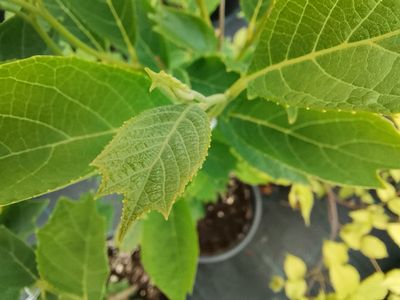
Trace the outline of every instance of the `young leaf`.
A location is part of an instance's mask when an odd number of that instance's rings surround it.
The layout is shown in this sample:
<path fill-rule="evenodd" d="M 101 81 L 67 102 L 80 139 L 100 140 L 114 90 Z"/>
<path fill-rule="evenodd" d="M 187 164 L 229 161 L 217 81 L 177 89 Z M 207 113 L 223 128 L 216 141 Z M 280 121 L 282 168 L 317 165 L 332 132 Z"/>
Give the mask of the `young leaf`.
<path fill-rule="evenodd" d="M 333 265 L 329 270 L 329 274 L 331 282 L 333 286 L 339 299 L 346 299 L 346 297 L 354 293 L 358 289 L 360 282 L 360 276 L 357 270 L 353 266 L 349 265 Z"/>
<path fill-rule="evenodd" d="M 349 258 L 348 253 L 348 249 L 346 245 L 345 244 L 332 241 L 324 241 L 322 251 L 323 251 L 323 255 L 324 263 L 328 268 L 332 267 L 336 265 L 341 265 L 347 263 Z"/>
<path fill-rule="evenodd" d="M 293 184 L 290 191 L 289 196 L 289 202 L 292 208 L 296 208 L 298 203 L 300 206 L 301 213 L 306 225 L 309 226 L 310 224 L 310 217 L 311 213 L 314 203 L 314 196 L 312 192 L 311 187 L 297 184 Z"/>
<path fill-rule="evenodd" d="M 364 236 L 361 240 L 361 247 L 360 249 L 362 253 L 366 256 L 370 258 L 380 259 L 384 258 L 388 256 L 387 250 L 385 244 L 379 239 L 371 235 L 367 235 L 369 236 Z"/>
<path fill-rule="evenodd" d="M 158 92 L 148 93 L 150 81 L 142 75 L 113 67 L 79 60 L 75 58 L 47 57 L 36 57 L 16 62 L 0 65 L 0 206 L 16 202 L 53 190 L 93 173 L 95 169 L 88 165 L 100 152 L 124 121 L 147 109 L 170 102 Z"/>
<path fill-rule="evenodd" d="M 65 199 L 59 200 L 51 218 L 47 224 L 39 230 L 37 235 L 38 239 L 37 259 L 40 276 L 48 283 L 59 293 L 67 298 L 92 299 L 102 299 L 105 289 L 105 285 L 108 274 L 108 265 L 105 246 L 106 237 L 105 232 L 105 223 L 102 217 L 98 213 L 96 209 L 96 204 L 92 196 L 89 195 L 82 198 L 79 202 L 75 202 Z"/>
<path fill-rule="evenodd" d="M 270 289 L 275 293 L 277 293 L 281 291 L 285 285 L 285 279 L 279 276 L 273 276 L 270 281 L 269 286 Z"/>
<path fill-rule="evenodd" d="M 286 281 L 285 286 L 285 293 L 288 298 L 292 300 L 303 299 L 304 296 L 307 290 L 307 284 L 305 280 L 303 279 L 297 279 L 295 280 L 290 280 Z"/>
<path fill-rule="evenodd" d="M 388 208 L 394 213 L 399 216 L 400 216 L 400 198 L 396 197 L 398 198 L 396 198 L 388 202 Z"/>
<path fill-rule="evenodd" d="M 203 20 L 196 16 L 173 8 L 169 8 L 162 6 L 153 17 L 156 25 L 153 29 L 167 38 L 172 42 L 180 46 L 191 50 L 197 54 L 207 54 L 215 52 L 217 47 L 217 40 L 212 28 L 207 25 Z"/>
<path fill-rule="evenodd" d="M 351 248 L 357 250 L 359 250 L 361 246 L 361 241 L 364 236 L 369 233 L 372 228 L 372 224 L 368 223 L 351 223 L 343 226 L 340 232 L 340 236 L 345 243 Z"/>
<path fill-rule="evenodd" d="M 120 129 L 112 141 L 95 160 L 92 164 L 98 168 L 103 176 L 101 185 L 99 189 L 99 195 L 105 195 L 116 192 L 125 196 L 120 232 L 121 239 L 131 223 L 150 210 L 158 210 L 167 218 L 175 200 L 183 191 L 187 184 L 201 166 L 206 156 L 210 142 L 210 127 L 207 115 L 196 105 L 170 105 L 149 110 L 130 120 Z"/>
<path fill-rule="evenodd" d="M 26 58 L 34 55 L 43 54 L 47 48 L 47 47 L 40 36 L 30 24 L 18 16 L 15 16 L 0 24 L 0 61 L 5 60 Z"/>
<path fill-rule="evenodd" d="M 396 269 L 392 270 L 386 274 L 386 278 L 384 282 L 384 286 L 386 287 L 392 292 L 396 294 L 400 294 L 400 284 L 399 286 L 400 278 L 400 269 Z"/>
<path fill-rule="evenodd" d="M 15 234 L 24 240 L 31 234 L 35 231 L 36 227 L 36 223 L 38 218 L 41 214 L 49 202 L 43 199 L 36 199 L 31 201 L 27 201 L 4 207 L 0 214 L 0 224 L 4 225 Z"/>
<path fill-rule="evenodd" d="M 227 112 L 226 119 L 230 125 L 223 122 L 223 129 L 227 132 L 231 132 L 231 137 L 235 136 L 237 140 L 229 139 L 235 144 L 237 152 L 250 161 L 256 156 L 263 155 L 269 159 L 275 160 L 287 168 L 313 175 L 321 179 L 335 183 L 368 187 L 381 187 L 381 182 L 377 176 L 377 170 L 383 169 L 398 168 L 400 164 L 396 158 L 400 155 L 400 135 L 392 125 L 382 118 L 368 113 L 360 113 L 356 114 L 331 112 L 323 113 L 315 111 L 299 110 L 298 120 L 292 126 L 288 123 L 285 110 L 281 107 L 269 102 L 260 100 L 238 102 Z M 257 165 L 260 169 L 262 165 Z"/>
<path fill-rule="evenodd" d="M 142 261 L 145 269 L 154 283 L 172 300 L 182 300 L 186 299 L 186 295 L 192 291 L 197 267 L 197 260 L 199 252 L 197 235 L 194 223 L 193 223 L 188 205 L 184 200 L 180 200 L 175 204 L 167 221 L 158 213 L 152 212 L 143 223 L 143 236 L 141 245 Z"/>
<path fill-rule="evenodd" d="M 400 247 L 400 223 L 392 223 L 388 225 L 387 230 L 387 231 L 389 235 L 396 244 Z"/>
<path fill-rule="evenodd" d="M 321 109 L 335 109 L 391 113 L 400 112 L 399 75 L 398 70 L 400 66 L 398 42 L 400 35 L 400 2 L 391 0 L 373 1 L 324 1 L 316 0 L 302 1 L 276 0 L 270 16 L 263 30 L 249 71 L 250 77 L 249 93 L 252 98 L 258 96 L 293 106 Z"/>
<path fill-rule="evenodd" d="M 18 239 L 13 233 L 3 226 L 0 225 L 0 298 L 3 300 L 12 300 L 19 299 L 19 294 L 21 289 L 32 284 L 39 279 L 36 268 L 35 256 L 33 250 L 27 246 L 24 242 Z"/>
<path fill-rule="evenodd" d="M 303 279 L 306 274 L 307 270 L 307 269 L 306 265 L 302 259 L 293 255 L 288 254 L 285 259 L 284 264 L 284 269 L 285 273 L 289 280 L 298 280 Z"/>
<path fill-rule="evenodd" d="M 354 295 L 354 299 L 364 300 L 368 300 L 385 299 L 386 294 L 387 296 L 388 289 L 384 286 L 385 276 L 383 273 L 378 272 L 371 275 L 362 281 L 358 289 Z"/>

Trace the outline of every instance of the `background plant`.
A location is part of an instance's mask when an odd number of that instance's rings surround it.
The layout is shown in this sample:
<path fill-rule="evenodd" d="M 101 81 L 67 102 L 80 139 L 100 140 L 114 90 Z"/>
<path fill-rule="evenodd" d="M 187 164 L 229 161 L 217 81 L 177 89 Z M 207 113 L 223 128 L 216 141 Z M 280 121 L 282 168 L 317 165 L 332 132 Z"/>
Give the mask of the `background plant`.
<path fill-rule="evenodd" d="M 156 284 L 172 299 L 183 299 L 193 286 L 198 254 L 197 240 L 192 218 L 198 203 L 215 199 L 224 190 L 230 173 L 249 183 L 269 181 L 293 183 L 289 200 L 293 207 L 299 206 L 307 224 L 314 199 L 312 191 L 327 193 L 332 221 L 331 240 L 336 240 L 338 229 L 344 243 L 326 242 L 323 248 L 324 265 L 328 269 L 335 295 L 320 293 L 320 299 L 356 299 L 361 296 L 382 299 L 389 291 L 394 300 L 400 292 L 394 284 L 398 270 L 385 275 L 379 271 L 370 279 L 360 281 L 358 274 L 347 262 L 347 248 L 358 249 L 373 260 L 386 256 L 384 245 L 369 233 L 372 227 L 386 230 L 398 244 L 399 220 L 388 217 L 386 208 L 398 215 L 398 200 L 393 188 L 384 188 L 379 171 L 399 168 L 399 138 L 396 114 L 400 112 L 399 91 L 399 59 L 400 3 L 394 0 L 348 1 L 241 0 L 242 14 L 249 24 L 232 38 L 225 38 L 223 21 L 214 29 L 208 15 L 221 3 L 211 0 L 186 1 L 106 0 L 0 0 L 0 8 L 6 11 L 6 20 L 0 26 L 0 139 L 0 183 L 3 227 L 0 232 L 0 289 L 3 299 L 17 299 L 22 288 L 35 286 L 43 298 L 98 299 L 104 297 L 107 272 L 105 253 L 105 223 L 93 198 L 114 193 L 124 195 L 124 207 L 116 241 L 122 243 L 131 229 L 140 226 L 144 266 Z M 98 174 L 102 175 L 101 185 L 95 196 L 87 195 L 77 202 L 60 200 L 49 222 L 37 232 L 36 251 L 21 241 L 31 234 L 34 221 L 46 202 L 23 201 Z M 339 229 L 330 185 L 341 185 L 362 197 L 365 207 L 352 213 L 352 222 Z M 285 266 L 287 295 L 295 300 L 306 296 L 306 268 L 298 258 L 289 255 Z M 362 191 L 366 189 L 379 189 L 380 202 L 376 202 Z M 371 283 L 379 294 L 366 293 Z M 211 136 L 210 120 L 218 120 Z M 12 217 L 19 211 L 27 215 L 20 219 Z M 283 280 L 277 279 L 273 287 L 278 289 Z M 223 1 L 219 15 L 225 15 Z M 342 283 L 342 277 L 352 278 Z"/>

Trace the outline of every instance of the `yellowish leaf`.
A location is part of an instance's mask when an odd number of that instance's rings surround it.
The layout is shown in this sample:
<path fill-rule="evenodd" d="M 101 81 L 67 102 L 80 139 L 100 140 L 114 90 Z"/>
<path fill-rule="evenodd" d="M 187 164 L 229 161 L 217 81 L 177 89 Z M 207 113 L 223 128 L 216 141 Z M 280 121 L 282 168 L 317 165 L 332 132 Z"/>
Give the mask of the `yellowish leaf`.
<path fill-rule="evenodd" d="M 399 215 L 400 217 L 400 198 L 396 198 L 388 202 L 388 207 L 391 211 L 397 215 Z"/>
<path fill-rule="evenodd" d="M 372 228 L 372 225 L 367 223 L 349 223 L 351 224 L 346 224 L 341 230 L 340 232 L 340 236 L 345 243 L 351 248 L 357 250 L 359 250 L 361 246 L 361 238 L 365 235 L 369 233 Z"/>
<path fill-rule="evenodd" d="M 391 176 L 395 181 L 396 183 L 400 182 L 400 170 L 390 170 L 389 172 Z"/>
<path fill-rule="evenodd" d="M 307 290 L 307 285 L 305 280 L 301 279 L 296 279 L 298 280 L 288 280 L 285 285 L 285 293 L 288 298 L 291 299 L 295 300 L 302 299 L 305 294 Z"/>
<path fill-rule="evenodd" d="M 400 223 L 392 223 L 388 225 L 387 230 L 387 231 L 389 235 L 396 244 L 400 247 Z"/>
<path fill-rule="evenodd" d="M 285 285 L 285 280 L 280 276 L 273 276 L 270 282 L 269 286 L 271 290 L 275 293 L 277 293 L 281 291 Z"/>
<path fill-rule="evenodd" d="M 347 263 L 348 259 L 349 259 L 348 254 L 348 248 L 344 243 L 340 243 L 332 241 L 324 241 L 322 250 L 323 254 L 324 264 L 329 268 L 335 265 L 339 265 Z"/>
<path fill-rule="evenodd" d="M 293 184 L 289 194 L 289 202 L 292 208 L 296 208 L 297 204 L 301 205 L 300 206 L 301 213 L 305 222 L 307 226 L 310 224 L 310 217 L 314 202 L 314 197 L 311 188 L 308 186 L 301 185 L 297 184 Z"/>
<path fill-rule="evenodd" d="M 385 183 L 385 188 L 377 190 L 377 194 L 381 201 L 386 202 L 387 202 L 390 200 L 391 200 L 396 197 L 396 191 L 394 187 L 391 184 Z"/>
<path fill-rule="evenodd" d="M 350 217 L 352 218 L 354 222 L 365 223 L 371 223 L 371 212 L 365 209 L 359 209 L 361 210 L 356 210 L 349 213 Z"/>
<path fill-rule="evenodd" d="M 385 244 L 379 239 L 374 236 L 368 235 L 369 236 L 364 236 L 361 240 L 361 247 L 360 249 L 363 254 L 369 258 L 380 259 L 384 258 L 388 256 L 387 250 Z"/>
<path fill-rule="evenodd" d="M 383 273 L 375 273 L 362 281 L 356 293 L 352 297 L 351 299 L 358 300 L 373 300 L 384 299 L 388 291 L 384 284 L 385 277 Z"/>
<path fill-rule="evenodd" d="M 394 269 L 386 274 L 386 278 L 384 282 L 384 286 L 386 287 L 392 292 L 396 294 L 400 295 L 400 269 Z"/>
<path fill-rule="evenodd" d="M 302 259 L 293 255 L 288 254 L 285 259 L 284 264 L 284 269 L 285 273 L 289 280 L 294 280 L 303 279 L 306 274 L 307 270 L 306 264 L 304 263 Z"/>
<path fill-rule="evenodd" d="M 360 277 L 358 272 L 353 266 L 349 265 L 336 265 L 329 269 L 329 274 L 332 285 L 336 292 L 338 299 L 344 299 L 355 292 L 358 288 L 360 283 Z"/>

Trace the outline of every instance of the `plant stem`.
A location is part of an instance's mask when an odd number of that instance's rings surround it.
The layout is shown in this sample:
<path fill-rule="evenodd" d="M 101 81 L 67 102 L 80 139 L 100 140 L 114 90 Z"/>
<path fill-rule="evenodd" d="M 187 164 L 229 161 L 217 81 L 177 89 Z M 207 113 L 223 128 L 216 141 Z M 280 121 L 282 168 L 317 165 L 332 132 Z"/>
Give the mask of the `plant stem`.
<path fill-rule="evenodd" d="M 377 261 L 373 258 L 369 258 L 369 259 L 375 270 L 376 271 L 382 273 L 382 270 L 379 265 Z"/>
<path fill-rule="evenodd" d="M 202 18 L 206 23 L 208 25 L 211 27 L 212 27 L 211 21 L 209 17 L 209 14 L 207 6 L 205 1 L 203 0 L 196 0 L 197 5 L 200 10 L 200 13 Z"/>
<path fill-rule="evenodd" d="M 326 185 L 325 184 L 327 194 L 328 206 L 328 214 L 330 225 L 331 231 L 330 236 L 330 240 L 335 240 L 338 234 L 339 230 L 339 221 L 337 207 L 336 195 L 335 195 L 330 186 Z"/>
<path fill-rule="evenodd" d="M 219 10 L 219 39 L 218 50 L 221 50 L 223 46 L 224 39 L 225 33 L 225 0 L 221 0 Z"/>
<path fill-rule="evenodd" d="M 32 17 L 30 24 L 32 25 L 32 26 L 40 36 L 42 39 L 46 44 L 51 51 L 56 55 L 63 55 L 62 51 L 61 50 L 57 45 L 51 38 L 48 34 L 38 23 L 36 19 Z"/>
<path fill-rule="evenodd" d="M 139 286 L 133 285 L 126 289 L 114 295 L 109 296 L 108 299 L 109 300 L 122 300 L 129 299 L 130 296 L 137 292 Z"/>

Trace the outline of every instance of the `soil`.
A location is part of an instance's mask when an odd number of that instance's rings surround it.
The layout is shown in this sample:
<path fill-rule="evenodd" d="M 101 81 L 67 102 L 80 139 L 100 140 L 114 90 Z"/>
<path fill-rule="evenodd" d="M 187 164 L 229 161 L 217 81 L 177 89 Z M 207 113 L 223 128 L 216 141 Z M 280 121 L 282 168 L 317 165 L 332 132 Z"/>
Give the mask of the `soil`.
<path fill-rule="evenodd" d="M 227 194 L 219 197 L 217 202 L 205 205 L 205 217 L 199 220 L 197 226 L 199 236 L 200 254 L 203 256 L 215 255 L 230 249 L 239 243 L 246 235 L 250 229 L 254 214 L 253 200 L 254 194 L 251 187 L 234 179 L 231 179 L 227 190 Z M 131 293 L 130 299 L 157 300 L 161 300 L 168 299 L 158 288 L 151 284 L 148 275 L 146 274 L 140 261 L 140 248 L 131 254 L 121 253 L 110 242 L 108 248 L 108 254 L 110 267 L 111 271 L 109 281 L 113 283 L 127 280 L 130 285 L 136 287 Z"/>
<path fill-rule="evenodd" d="M 240 242 L 246 235 L 250 229 L 254 215 L 253 200 L 254 194 L 251 187 L 231 178 L 227 194 L 219 197 L 218 202 L 207 204 L 205 208 L 206 216 L 197 222 L 197 228 L 199 236 L 200 255 L 207 256 L 218 254 L 226 251 L 232 248 Z"/>

